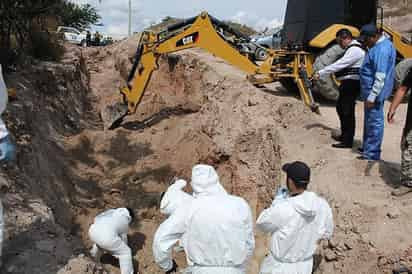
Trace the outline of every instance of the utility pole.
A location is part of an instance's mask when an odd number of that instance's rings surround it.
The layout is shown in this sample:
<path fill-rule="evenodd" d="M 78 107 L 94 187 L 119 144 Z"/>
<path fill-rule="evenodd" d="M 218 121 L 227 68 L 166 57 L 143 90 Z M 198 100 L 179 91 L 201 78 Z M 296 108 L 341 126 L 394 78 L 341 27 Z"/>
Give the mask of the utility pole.
<path fill-rule="evenodd" d="M 132 33 L 132 25 L 131 27 L 132 23 L 132 3 L 131 1 L 133 0 L 129 0 L 129 12 L 128 27 L 128 36 L 131 37 Z"/>

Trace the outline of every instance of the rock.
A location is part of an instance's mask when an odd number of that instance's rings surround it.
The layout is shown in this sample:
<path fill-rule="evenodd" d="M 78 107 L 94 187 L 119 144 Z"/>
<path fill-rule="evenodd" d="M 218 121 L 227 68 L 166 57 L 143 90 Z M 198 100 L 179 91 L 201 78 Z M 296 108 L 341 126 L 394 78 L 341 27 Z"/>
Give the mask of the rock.
<path fill-rule="evenodd" d="M 339 244 L 336 240 L 332 238 L 332 239 L 329 240 L 329 247 L 333 249 L 334 248 L 336 248 Z"/>
<path fill-rule="evenodd" d="M 333 261 L 337 261 L 338 258 L 336 254 L 331 250 L 327 250 L 325 253 L 325 257 L 326 261 L 330 262 Z"/>
<path fill-rule="evenodd" d="M 43 240 L 36 242 L 36 248 L 40 251 L 48 253 L 52 253 L 54 251 L 55 247 L 53 241 L 47 240 Z"/>
<path fill-rule="evenodd" d="M 352 244 L 348 242 L 345 242 L 344 245 L 345 246 L 347 250 L 352 250 L 353 248 Z"/>
<path fill-rule="evenodd" d="M 356 234 L 360 234 L 359 228 L 355 226 L 353 226 L 351 230 L 352 232 Z"/>
<path fill-rule="evenodd" d="M 253 98 L 250 98 L 248 101 L 248 105 L 249 107 L 258 105 L 260 103 Z"/>
<path fill-rule="evenodd" d="M 378 258 L 378 266 L 381 267 L 382 267 L 388 264 L 388 261 L 386 257 L 382 256 Z"/>
<path fill-rule="evenodd" d="M 0 190 L 4 192 L 5 192 L 10 189 L 11 185 L 9 180 L 6 179 L 3 175 L 4 174 L 1 174 L 0 179 Z"/>
<path fill-rule="evenodd" d="M 401 211 L 400 213 L 399 209 L 395 208 L 393 209 L 389 212 L 387 213 L 387 217 L 391 219 L 396 219 L 400 217 L 401 215 Z"/>

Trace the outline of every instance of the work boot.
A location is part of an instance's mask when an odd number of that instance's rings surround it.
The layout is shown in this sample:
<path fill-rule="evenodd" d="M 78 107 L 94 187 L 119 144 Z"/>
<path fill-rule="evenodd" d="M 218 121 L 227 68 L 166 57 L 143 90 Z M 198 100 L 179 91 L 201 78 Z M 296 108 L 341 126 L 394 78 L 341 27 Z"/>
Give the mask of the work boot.
<path fill-rule="evenodd" d="M 341 135 L 334 135 L 330 136 L 333 137 L 331 138 L 338 142 L 343 142 L 343 139 Z"/>
<path fill-rule="evenodd" d="M 398 197 L 403 196 L 409 193 L 412 193 L 412 186 L 405 185 L 401 185 L 400 187 L 392 191 L 392 196 L 394 196 Z"/>
<path fill-rule="evenodd" d="M 336 143 L 338 144 L 333 144 L 332 146 L 333 148 L 346 149 L 351 149 L 352 147 L 352 145 L 350 144 L 340 143 Z"/>

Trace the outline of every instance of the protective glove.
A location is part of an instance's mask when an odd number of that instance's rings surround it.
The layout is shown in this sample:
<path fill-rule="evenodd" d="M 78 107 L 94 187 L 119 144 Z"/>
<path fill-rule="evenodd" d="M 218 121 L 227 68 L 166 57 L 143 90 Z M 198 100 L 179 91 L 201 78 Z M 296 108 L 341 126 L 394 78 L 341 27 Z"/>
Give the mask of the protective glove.
<path fill-rule="evenodd" d="M 99 251 L 99 249 L 95 243 L 90 251 L 90 255 L 95 259 L 96 259 Z"/>
<path fill-rule="evenodd" d="M 279 188 L 276 194 L 275 199 L 275 200 L 278 199 L 284 199 L 288 197 L 288 189 L 285 187 L 279 187 Z"/>
<path fill-rule="evenodd" d="M 176 262 L 175 261 L 174 259 L 173 261 L 173 265 L 171 269 L 168 271 L 164 273 L 168 274 L 177 273 L 177 269 L 178 267 Z"/>

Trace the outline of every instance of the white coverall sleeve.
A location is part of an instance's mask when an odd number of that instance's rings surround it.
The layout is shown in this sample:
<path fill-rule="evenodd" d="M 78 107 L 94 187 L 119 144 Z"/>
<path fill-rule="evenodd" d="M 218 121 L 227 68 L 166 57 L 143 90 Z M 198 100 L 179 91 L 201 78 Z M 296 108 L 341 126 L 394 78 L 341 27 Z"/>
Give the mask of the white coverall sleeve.
<path fill-rule="evenodd" d="M 269 208 L 264 210 L 260 215 L 257 220 L 257 228 L 263 232 L 268 233 L 272 233 L 278 230 L 279 228 L 279 224 L 278 222 L 280 217 L 276 208 L 276 205 L 273 205 Z"/>
<path fill-rule="evenodd" d="M 120 236 L 122 240 L 125 244 L 128 244 L 128 237 L 127 233 L 124 233 L 120 235 Z"/>
<path fill-rule="evenodd" d="M 364 51 L 361 49 L 357 47 L 353 47 L 353 48 L 348 49 L 344 56 L 332 64 L 326 67 L 318 72 L 321 77 L 324 76 L 332 74 L 340 71 L 353 65 L 357 62 L 364 57 Z"/>
<path fill-rule="evenodd" d="M 334 225 L 333 216 L 332 210 L 329 205 L 325 200 L 323 205 L 324 209 L 323 208 L 324 220 L 323 224 L 321 227 L 321 235 L 322 239 L 326 240 L 331 238 L 333 234 L 334 229 Z"/>
<path fill-rule="evenodd" d="M 153 242 L 153 253 L 155 261 L 163 271 L 167 272 L 173 267 L 172 252 L 172 248 L 182 237 L 185 231 L 186 215 L 185 217 L 186 210 L 178 210 L 167 219 L 161 224 L 155 234 Z"/>
<path fill-rule="evenodd" d="M 8 94 L 7 89 L 3 76 L 1 64 L 0 67 L 0 115 L 5 111 L 8 101 Z"/>
<path fill-rule="evenodd" d="M 255 241 L 253 227 L 253 219 L 250 207 L 248 206 L 247 205 L 248 214 L 246 219 L 245 228 L 247 232 L 247 238 L 246 242 L 247 254 L 246 260 L 242 267 L 245 271 L 246 274 L 248 264 L 253 256 L 255 247 Z"/>

